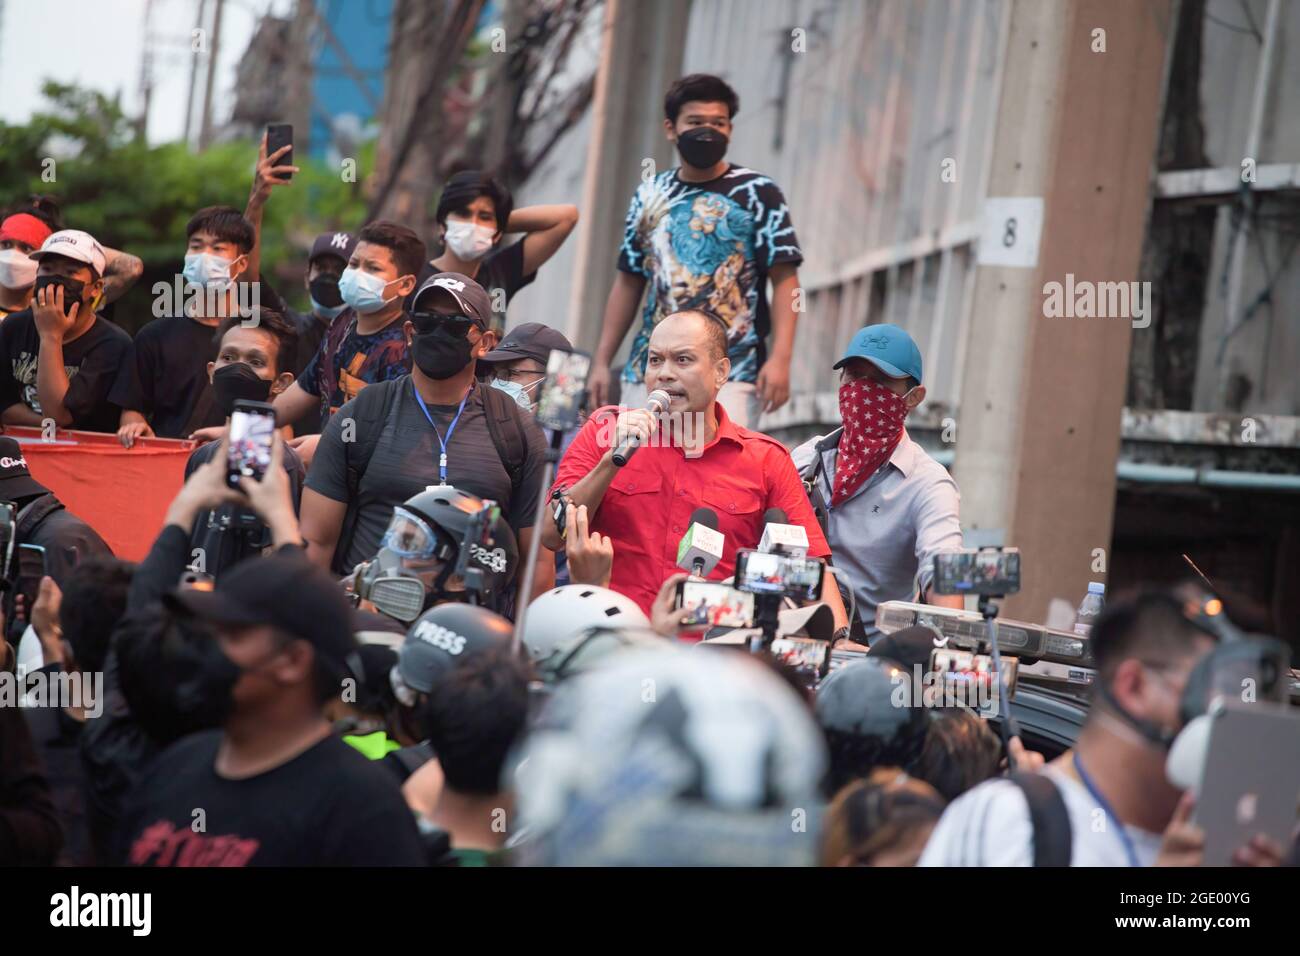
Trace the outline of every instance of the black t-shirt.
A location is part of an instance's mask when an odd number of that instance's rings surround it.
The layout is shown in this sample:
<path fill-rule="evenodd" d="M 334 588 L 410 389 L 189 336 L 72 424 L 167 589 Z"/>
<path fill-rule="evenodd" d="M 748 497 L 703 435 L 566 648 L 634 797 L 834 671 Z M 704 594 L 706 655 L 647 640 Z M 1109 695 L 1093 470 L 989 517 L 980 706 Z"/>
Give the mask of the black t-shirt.
<path fill-rule="evenodd" d="M 102 317 L 97 317 L 88 330 L 63 346 L 63 362 L 69 378 L 69 387 L 63 403 L 72 417 L 69 428 L 90 431 L 113 432 L 117 430 L 121 410 L 111 391 L 121 369 L 130 365 L 132 343 L 128 334 Z M 0 354 L 5 362 L 0 374 L 0 410 L 21 403 L 38 415 L 43 415 L 37 393 L 37 381 L 40 340 L 31 309 L 12 314 L 0 324 Z"/>
<path fill-rule="evenodd" d="M 487 292 L 494 309 L 493 329 L 500 331 L 505 329 L 506 312 L 505 308 L 518 290 L 531 283 L 536 277 L 536 271 L 525 275 L 523 271 L 524 240 L 520 240 L 510 245 L 498 248 L 484 257 L 477 274 L 473 277 Z M 426 261 L 417 277 L 416 292 L 430 278 L 439 272 L 430 262 Z M 406 311 L 410 312 L 415 296 L 415 291 L 406 301 Z M 504 297 L 493 291 L 502 290 Z M 499 302 L 501 310 L 495 309 Z"/>
<path fill-rule="evenodd" d="M 110 400 L 123 408 L 143 413 L 158 438 L 187 438 L 194 429 L 224 424 L 225 417 L 213 398 L 206 365 L 215 360 L 217 351 L 216 329 L 183 315 L 158 318 L 143 327 L 135 338 L 134 363 L 122 371 L 110 394 Z"/>
<path fill-rule="evenodd" d="M 349 518 L 357 508 L 355 529 L 344 556 L 344 566 L 350 568 L 374 556 L 392 515 L 393 508 L 431 485 L 439 484 L 440 444 L 416 399 L 412 379 L 407 377 L 370 386 L 355 400 L 342 408 L 324 429 L 307 477 L 307 487 L 333 500 L 349 503 Z M 531 416 L 520 415 L 527 444 L 518 493 L 513 495 L 510 477 L 492 439 L 485 416 L 481 383 L 476 383 L 450 439 L 446 433 L 459 405 L 427 405 L 430 415 L 447 444 L 447 483 L 471 494 L 496 501 L 515 534 L 533 524 L 546 452 L 546 439 Z M 348 502 L 348 455 L 359 443 L 343 441 L 344 422 L 369 420 L 372 416 L 357 410 L 356 402 L 377 402 L 382 409 L 389 389 L 398 391 L 359 485 L 358 501 Z"/>
<path fill-rule="evenodd" d="M 244 558 L 256 555 L 273 543 L 269 531 L 251 509 L 230 504 L 225 504 L 214 510 L 201 511 L 196 517 L 191 533 L 191 549 L 201 549 L 205 563 L 203 570 L 217 577 Z M 283 466 L 288 475 L 292 500 L 297 513 L 306 470 L 298 453 L 286 445 L 283 450 Z M 213 441 L 199 446 L 190 455 L 185 467 L 185 480 L 189 480 L 195 470 L 210 461 L 220 447 L 220 443 Z"/>
<path fill-rule="evenodd" d="M 129 798 L 119 833 L 119 862 L 134 866 L 421 866 L 425 861 L 416 822 L 392 775 L 334 736 L 328 737 L 281 766 L 249 778 L 234 780 L 218 776 L 214 764 L 223 733 L 209 730 L 183 738 L 158 757 Z"/>

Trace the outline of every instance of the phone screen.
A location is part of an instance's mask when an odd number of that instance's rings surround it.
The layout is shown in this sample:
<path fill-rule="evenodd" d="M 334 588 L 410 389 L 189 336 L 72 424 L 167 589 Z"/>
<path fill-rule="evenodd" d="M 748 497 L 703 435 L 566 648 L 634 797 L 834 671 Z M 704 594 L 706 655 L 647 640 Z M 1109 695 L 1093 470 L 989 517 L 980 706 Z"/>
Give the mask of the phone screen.
<path fill-rule="evenodd" d="M 1008 549 L 958 550 L 936 554 L 934 558 L 935 573 L 934 590 L 941 594 L 959 594 L 1004 595 L 1017 593 L 1020 589 L 1020 554 L 1017 548 Z"/>
<path fill-rule="evenodd" d="M 231 418 L 227 466 L 227 479 L 231 487 L 237 487 L 241 477 L 248 477 L 261 482 L 269 466 L 272 443 L 275 427 L 275 415 L 273 409 L 268 403 L 236 402 Z"/>
<path fill-rule="evenodd" d="M 538 423 L 545 428 L 558 431 L 566 430 L 577 426 L 591 364 L 591 356 L 585 352 L 554 349 L 549 354 L 546 376 L 538 398 L 536 416 Z"/>
<path fill-rule="evenodd" d="M 678 584 L 676 608 L 690 612 L 683 626 L 692 628 L 703 627 L 751 627 L 754 613 L 754 596 L 720 583 L 688 580 Z"/>
<path fill-rule="evenodd" d="M 817 558 L 791 556 L 750 550 L 741 550 L 736 553 L 735 586 L 752 593 L 764 593 L 784 595 L 806 602 L 820 600 L 825 565 Z"/>
<path fill-rule="evenodd" d="M 991 656 L 952 648 L 934 648 L 931 653 L 931 670 L 939 681 L 945 701 L 966 706 L 985 717 L 998 716 L 1001 696 L 1004 691 L 1009 701 L 1013 698 L 1018 675 L 1018 658 L 1001 654 L 1001 679 L 996 684 L 993 679 L 993 662 Z"/>

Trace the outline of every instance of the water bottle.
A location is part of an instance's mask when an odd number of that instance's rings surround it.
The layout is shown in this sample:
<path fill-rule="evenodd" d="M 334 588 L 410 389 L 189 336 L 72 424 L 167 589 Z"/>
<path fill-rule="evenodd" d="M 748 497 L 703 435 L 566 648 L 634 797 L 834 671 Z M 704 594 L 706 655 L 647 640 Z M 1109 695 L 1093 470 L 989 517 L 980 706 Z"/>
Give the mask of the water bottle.
<path fill-rule="evenodd" d="M 1079 636 L 1087 637 L 1095 620 L 1101 613 L 1104 603 L 1105 585 L 1100 582 L 1089 582 L 1087 594 L 1077 609 L 1074 631 Z"/>

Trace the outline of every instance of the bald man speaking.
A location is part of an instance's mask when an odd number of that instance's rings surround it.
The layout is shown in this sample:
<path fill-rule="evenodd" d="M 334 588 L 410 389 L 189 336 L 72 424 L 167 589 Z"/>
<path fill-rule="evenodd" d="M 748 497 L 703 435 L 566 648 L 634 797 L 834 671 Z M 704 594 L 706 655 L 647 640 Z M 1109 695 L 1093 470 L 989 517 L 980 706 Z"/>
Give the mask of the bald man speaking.
<path fill-rule="evenodd" d="M 788 522 L 806 529 L 809 556 L 824 558 L 831 554 L 786 448 L 772 437 L 734 425 L 716 398 L 730 371 L 724 323 L 709 312 L 689 310 L 667 316 L 656 326 L 649 340 L 645 378 L 647 391 L 663 390 L 672 399 L 659 419 L 646 410 L 605 406 L 593 413 L 561 460 L 554 488 L 565 488 L 574 505 L 587 506 L 591 531 L 609 536 L 615 549 L 610 587 L 634 599 L 647 613 L 664 580 L 676 572 L 677 548 L 696 508 L 707 507 L 716 513 L 726 543 L 723 557 L 708 577 L 718 581 L 733 575 L 736 549 L 757 547 L 762 536 L 765 510 L 778 507 L 786 513 Z M 848 623 L 835 581 L 827 572 L 822 597 L 834 612 L 837 630 Z M 639 438 L 639 448 L 621 469 L 613 460 L 613 449 L 626 434 Z M 563 546 L 553 522 L 547 521 L 542 542 L 556 551 Z"/>

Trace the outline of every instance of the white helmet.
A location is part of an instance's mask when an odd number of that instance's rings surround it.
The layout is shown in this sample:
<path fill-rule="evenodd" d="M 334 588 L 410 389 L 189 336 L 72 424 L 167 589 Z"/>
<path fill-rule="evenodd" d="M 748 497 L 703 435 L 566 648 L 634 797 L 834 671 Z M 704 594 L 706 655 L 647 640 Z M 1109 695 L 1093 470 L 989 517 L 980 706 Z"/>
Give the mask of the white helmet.
<path fill-rule="evenodd" d="M 548 658 L 560 647 L 571 643 L 585 633 L 593 630 L 631 627 L 650 628 L 650 622 L 638 605 L 626 596 L 604 587 L 581 584 L 570 584 L 552 590 L 538 597 L 528 607 L 522 639 L 532 660 L 542 661 Z"/>

